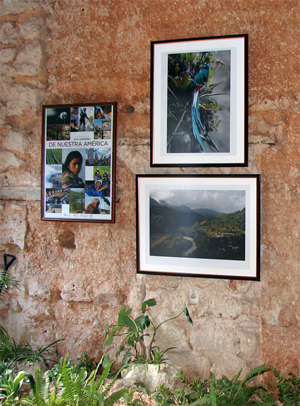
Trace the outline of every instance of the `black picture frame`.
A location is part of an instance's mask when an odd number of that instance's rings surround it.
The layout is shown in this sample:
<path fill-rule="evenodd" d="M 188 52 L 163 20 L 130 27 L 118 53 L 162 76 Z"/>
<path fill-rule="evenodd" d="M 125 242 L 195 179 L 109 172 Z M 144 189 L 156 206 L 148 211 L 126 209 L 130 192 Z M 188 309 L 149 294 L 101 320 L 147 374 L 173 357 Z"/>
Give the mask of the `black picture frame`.
<path fill-rule="evenodd" d="M 248 34 L 227 36 L 185 39 L 151 42 L 151 167 L 236 166 L 247 166 L 248 152 Z"/>
<path fill-rule="evenodd" d="M 136 175 L 137 211 L 137 273 L 145 274 L 215 278 L 249 280 L 260 280 L 260 175 Z"/>
<path fill-rule="evenodd" d="M 116 142 L 117 102 L 100 102 L 98 103 L 88 103 L 48 105 L 43 105 L 42 154 L 42 172 L 41 205 L 42 220 L 94 222 L 115 223 L 116 152 Z"/>

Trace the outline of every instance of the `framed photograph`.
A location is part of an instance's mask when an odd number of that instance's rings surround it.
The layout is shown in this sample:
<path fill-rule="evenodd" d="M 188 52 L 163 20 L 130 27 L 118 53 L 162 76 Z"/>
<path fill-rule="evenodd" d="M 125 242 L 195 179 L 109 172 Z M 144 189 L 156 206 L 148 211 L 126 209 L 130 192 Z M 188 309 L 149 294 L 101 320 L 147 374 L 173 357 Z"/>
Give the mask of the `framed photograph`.
<path fill-rule="evenodd" d="M 247 76 L 247 59 L 248 37 L 244 35 L 152 42 L 151 47 L 151 166 L 243 166 L 247 166 L 248 129 L 247 112 L 248 107 Z"/>
<path fill-rule="evenodd" d="M 161 274 L 165 275 L 233 279 L 259 280 L 260 276 L 260 179 L 258 175 L 137 175 L 136 179 L 137 195 L 137 272 L 145 274 Z"/>
<path fill-rule="evenodd" d="M 116 151 L 116 130 L 117 102 L 107 103 L 63 105 L 43 105 L 42 171 L 42 220 L 105 222 L 114 222 L 115 214 L 115 203 Z"/>

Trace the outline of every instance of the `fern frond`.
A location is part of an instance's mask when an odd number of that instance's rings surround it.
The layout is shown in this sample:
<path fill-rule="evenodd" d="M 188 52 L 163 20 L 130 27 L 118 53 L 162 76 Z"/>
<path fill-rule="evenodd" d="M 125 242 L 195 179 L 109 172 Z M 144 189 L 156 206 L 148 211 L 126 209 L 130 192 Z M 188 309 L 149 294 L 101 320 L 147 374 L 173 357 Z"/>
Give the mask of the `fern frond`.
<path fill-rule="evenodd" d="M 236 389 L 236 386 L 235 386 L 238 379 L 242 371 L 242 369 L 239 370 L 239 371 L 234 377 L 231 383 L 230 397 L 231 399 L 234 390 L 236 390 L 236 392 L 237 392 L 235 396 L 236 397 L 243 383 L 239 383 L 238 387 Z"/>
<path fill-rule="evenodd" d="M 73 376 L 72 375 L 70 369 L 71 368 L 67 365 L 67 361 L 65 357 L 62 365 L 61 376 L 61 381 L 63 388 L 61 392 L 61 397 L 65 400 L 66 400 L 68 404 L 73 405 L 74 405 L 78 404 L 76 398 L 78 399 L 80 397 L 83 386 L 80 388 L 80 385 L 81 371 L 77 374 Z M 75 404 L 74 402 L 75 399 Z"/>
<path fill-rule="evenodd" d="M 44 400 L 43 396 L 45 383 L 42 376 L 41 372 L 38 368 L 35 372 L 35 379 L 31 376 L 33 375 L 27 376 L 33 393 L 34 398 L 39 405 L 42 406 L 46 405 L 46 403 Z"/>
<path fill-rule="evenodd" d="M 99 381 L 97 387 L 97 388 L 100 392 L 103 386 L 104 382 L 108 376 L 112 365 L 113 363 L 113 361 L 111 361 L 105 368 L 102 373 L 99 379 Z M 108 391 L 112 385 L 112 381 L 104 391 L 104 393 L 108 392 Z"/>
<path fill-rule="evenodd" d="M 1 342 L 5 342 L 10 341 L 10 339 L 9 335 L 7 331 L 4 327 L 0 325 L 0 340 Z"/>
<path fill-rule="evenodd" d="M 210 385 L 210 390 L 209 395 L 211 403 L 212 406 L 217 406 L 216 386 L 215 379 L 214 375 L 211 376 Z"/>
<path fill-rule="evenodd" d="M 189 404 L 189 406 L 212 406 L 211 400 L 209 395 L 205 395 L 205 396 Z"/>
<path fill-rule="evenodd" d="M 249 372 L 243 380 L 242 382 L 243 384 L 247 382 L 248 383 L 254 379 L 257 376 L 264 373 L 265 372 L 271 369 L 270 368 L 270 367 L 263 365 L 259 365 L 261 366 L 256 367 Z"/>
<path fill-rule="evenodd" d="M 112 395 L 105 399 L 104 404 L 106 406 L 112 406 L 124 395 L 128 392 L 128 390 L 127 388 L 123 388 L 118 391 L 112 394 Z"/>

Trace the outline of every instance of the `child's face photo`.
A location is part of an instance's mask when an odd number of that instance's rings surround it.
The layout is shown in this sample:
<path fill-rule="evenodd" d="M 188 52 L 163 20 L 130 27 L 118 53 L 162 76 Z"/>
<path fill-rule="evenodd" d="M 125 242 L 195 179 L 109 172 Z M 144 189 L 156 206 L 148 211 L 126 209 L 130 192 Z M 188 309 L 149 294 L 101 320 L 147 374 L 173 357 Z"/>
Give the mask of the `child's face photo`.
<path fill-rule="evenodd" d="M 81 169 L 82 165 L 82 160 L 79 158 L 73 158 L 70 162 L 68 168 L 74 175 L 78 176 L 79 173 Z"/>

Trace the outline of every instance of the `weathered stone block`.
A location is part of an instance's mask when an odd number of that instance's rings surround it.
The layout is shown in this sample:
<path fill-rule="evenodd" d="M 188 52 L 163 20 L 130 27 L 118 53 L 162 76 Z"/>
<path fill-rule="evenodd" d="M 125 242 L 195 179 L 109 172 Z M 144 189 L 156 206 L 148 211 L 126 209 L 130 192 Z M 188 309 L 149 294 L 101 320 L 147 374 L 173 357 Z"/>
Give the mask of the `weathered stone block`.
<path fill-rule="evenodd" d="M 12 22 L 7 21 L 0 24 L 0 42 L 6 45 L 15 45 L 20 37 L 19 31 L 17 26 Z"/>
<path fill-rule="evenodd" d="M 72 282 L 69 283 L 63 287 L 63 289 L 61 293 L 61 297 L 64 301 L 69 302 L 75 301 L 76 302 L 90 302 L 92 301 L 89 294 L 86 291 L 83 287 Z"/>
<path fill-rule="evenodd" d="M 26 306 L 23 301 L 22 308 L 25 313 L 25 317 L 29 319 L 31 319 L 35 322 L 37 322 L 47 320 L 53 320 L 54 318 L 54 314 L 52 310 L 38 302 L 32 301 L 29 306 Z"/>
<path fill-rule="evenodd" d="M 26 214 L 24 205 L 21 205 L 13 203 L 5 203 L 0 209 L 0 220 L 1 244 L 0 246 L 3 250 L 5 246 L 9 247 L 11 245 L 17 245 L 20 249 L 24 250 L 26 230 L 27 230 Z"/>
<path fill-rule="evenodd" d="M 39 38 L 43 32 L 43 30 L 46 26 L 45 24 L 45 20 L 41 17 L 34 15 L 32 15 L 29 19 L 24 21 L 20 26 L 20 35 L 26 40 L 33 40 Z"/>
<path fill-rule="evenodd" d="M 16 156 L 15 154 L 9 151 L 1 151 L 0 154 L 0 171 L 3 172 L 8 171 L 6 170 L 10 167 L 18 168 L 25 163 L 24 162 L 24 161 Z"/>
<path fill-rule="evenodd" d="M 122 294 L 117 292 L 118 293 L 98 293 L 94 299 L 94 301 L 97 305 L 102 306 L 106 306 L 108 305 L 114 307 L 118 307 L 119 309 L 124 306 L 123 305 L 125 299 L 125 295 Z"/>
<path fill-rule="evenodd" d="M 20 74 L 26 76 L 37 76 L 41 68 L 42 52 L 41 45 L 39 41 L 34 41 L 25 46 L 25 48 L 18 53 L 13 65 L 15 69 L 15 74 Z"/>
<path fill-rule="evenodd" d="M 14 116 L 19 116 L 25 113 L 30 107 L 34 107 L 35 111 L 39 108 L 44 96 L 43 90 L 23 86 L 21 85 L 10 86 L 10 90 L 7 94 L 7 114 Z"/>
<path fill-rule="evenodd" d="M 16 49 L 14 48 L 4 48 L 0 50 L 0 63 L 4 64 L 5 63 L 11 62 L 15 57 L 16 53 Z"/>
<path fill-rule="evenodd" d="M 167 387 L 172 388 L 180 381 L 176 376 L 179 369 L 171 365 L 139 364 L 135 364 L 137 365 L 132 365 L 122 371 L 123 385 L 130 387 L 141 384 L 149 391 L 153 393 L 157 388 L 163 384 Z"/>
<path fill-rule="evenodd" d="M 34 281 L 30 281 L 30 283 L 28 286 L 28 294 L 34 299 L 44 301 L 44 300 L 49 301 L 51 300 L 51 291 L 48 285 L 44 282 L 42 282 L 38 280 L 32 280 Z"/>

